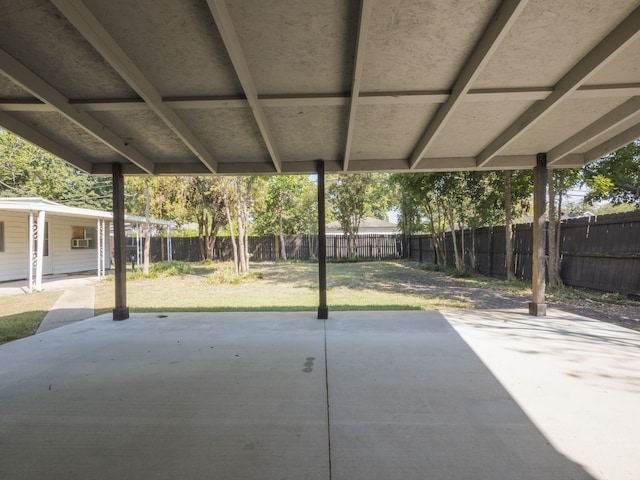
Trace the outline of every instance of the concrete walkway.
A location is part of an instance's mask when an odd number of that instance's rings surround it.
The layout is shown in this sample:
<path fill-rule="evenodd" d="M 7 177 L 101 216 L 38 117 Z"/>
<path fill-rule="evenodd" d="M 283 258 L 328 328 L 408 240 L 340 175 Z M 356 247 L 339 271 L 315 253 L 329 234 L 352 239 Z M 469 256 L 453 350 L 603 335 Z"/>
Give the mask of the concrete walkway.
<path fill-rule="evenodd" d="M 95 283 L 65 288 L 61 295 L 54 304 L 42 321 L 36 333 L 37 334 L 90 318 L 94 316 L 95 292 Z"/>
<path fill-rule="evenodd" d="M 93 479 L 184 478 L 381 480 L 468 479 L 571 479 L 632 480 L 640 469 L 640 458 L 635 451 L 640 414 L 640 333 L 552 310 L 547 318 L 532 318 L 519 311 L 332 312 L 329 321 L 317 321 L 313 313 L 195 313 L 135 314 L 127 321 L 113 322 L 108 314 L 3 345 L 0 353 L 0 479 Z"/>
<path fill-rule="evenodd" d="M 42 321 L 36 333 L 38 334 L 56 328 L 94 317 L 95 286 L 98 276 L 86 274 L 54 275 L 43 277 L 43 291 L 59 291 L 63 292 Z M 4 282 L 0 283 L 0 296 L 28 294 L 27 281 Z"/>

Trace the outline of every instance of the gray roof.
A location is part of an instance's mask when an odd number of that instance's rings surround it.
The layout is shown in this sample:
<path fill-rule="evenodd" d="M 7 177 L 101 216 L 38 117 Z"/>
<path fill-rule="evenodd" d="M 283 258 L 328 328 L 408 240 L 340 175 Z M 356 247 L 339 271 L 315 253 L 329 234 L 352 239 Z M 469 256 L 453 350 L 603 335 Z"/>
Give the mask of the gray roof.
<path fill-rule="evenodd" d="M 546 152 L 551 167 L 581 166 L 640 137 L 640 0 L 602 0 L 595 2 L 539 0 L 403 2 L 383 0 L 302 0 L 298 1 L 214 0 L 56 0 L 48 1 L 0 0 L 0 125 L 93 174 L 110 174 L 112 163 L 122 163 L 125 174 L 193 174 L 308 173 L 316 170 L 316 159 L 326 160 L 326 171 L 427 171 L 528 168 L 534 166 L 538 152 Z"/>
<path fill-rule="evenodd" d="M 99 210 L 68 206 L 38 197 L 0 197 L 0 210 L 11 211 L 43 211 L 48 213 L 74 217 L 83 217 L 110 220 L 113 218 L 113 213 Z M 151 218 L 150 223 L 154 225 L 174 227 L 178 224 L 174 221 Z M 145 217 L 130 215 L 125 215 L 125 221 L 129 223 L 146 223 Z"/>
<path fill-rule="evenodd" d="M 397 228 L 397 224 L 382 220 L 370 217 L 363 217 L 359 223 L 359 228 Z M 326 225 L 326 228 L 333 229 L 341 229 L 340 221 L 332 221 Z"/>

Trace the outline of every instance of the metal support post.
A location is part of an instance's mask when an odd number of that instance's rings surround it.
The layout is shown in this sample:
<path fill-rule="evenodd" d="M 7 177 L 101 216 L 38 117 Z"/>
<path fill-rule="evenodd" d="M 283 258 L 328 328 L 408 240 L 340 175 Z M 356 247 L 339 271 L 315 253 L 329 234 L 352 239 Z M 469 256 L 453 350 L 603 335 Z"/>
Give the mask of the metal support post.
<path fill-rule="evenodd" d="M 545 153 L 541 153 L 537 155 L 537 164 L 534 170 L 534 210 L 533 233 L 532 286 L 532 302 L 529 303 L 529 314 L 535 316 L 545 316 L 547 307 L 545 302 L 546 244 L 546 195 L 547 173 L 547 158 Z"/>
<path fill-rule="evenodd" d="M 104 219 L 98 219 L 97 222 L 96 236 L 97 244 L 97 274 L 98 280 L 104 279 L 105 275 L 105 223 Z"/>
<path fill-rule="evenodd" d="M 34 284 L 36 261 L 35 250 L 34 245 L 37 234 L 36 227 L 34 223 L 33 213 L 30 210 L 28 220 L 28 289 L 30 294 L 34 289 L 35 284 Z"/>
<path fill-rule="evenodd" d="M 326 244 L 326 236 L 325 197 L 325 170 L 324 161 L 320 160 L 317 163 L 318 180 L 317 178 L 318 211 L 318 250 L 319 272 L 319 295 L 318 318 L 324 320 L 328 319 L 329 309 L 328 310 L 327 299 Z"/>
<path fill-rule="evenodd" d="M 115 271 L 115 307 L 113 311 L 113 321 L 124 320 L 129 318 L 129 310 L 126 304 L 126 260 L 124 204 L 124 178 L 122 174 L 120 163 L 114 163 L 112 167 L 113 177 L 113 209 L 114 243 Z"/>
<path fill-rule="evenodd" d="M 42 290 L 43 261 L 44 259 L 44 243 L 46 232 L 45 211 L 39 211 L 38 214 L 36 230 L 36 237 L 35 274 L 35 287 L 36 291 Z"/>

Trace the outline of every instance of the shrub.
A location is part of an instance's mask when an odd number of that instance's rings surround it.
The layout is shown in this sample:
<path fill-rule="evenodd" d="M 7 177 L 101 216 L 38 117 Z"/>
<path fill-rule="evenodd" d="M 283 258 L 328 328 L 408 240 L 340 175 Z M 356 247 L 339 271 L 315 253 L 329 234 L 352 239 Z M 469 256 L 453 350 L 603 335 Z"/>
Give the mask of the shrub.
<path fill-rule="evenodd" d="M 264 278 L 263 274 L 259 272 L 251 273 L 243 275 L 235 273 L 235 270 L 230 268 L 216 269 L 213 273 L 207 275 L 203 280 L 204 285 L 221 285 L 238 284 L 253 280 L 260 280 Z"/>

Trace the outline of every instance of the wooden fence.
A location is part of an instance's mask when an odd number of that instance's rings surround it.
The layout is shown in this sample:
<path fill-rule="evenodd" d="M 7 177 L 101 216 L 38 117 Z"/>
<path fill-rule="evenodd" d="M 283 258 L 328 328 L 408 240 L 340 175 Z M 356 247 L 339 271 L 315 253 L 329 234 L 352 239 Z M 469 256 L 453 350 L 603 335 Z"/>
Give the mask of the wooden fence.
<path fill-rule="evenodd" d="M 639 295 L 640 291 L 640 215 L 637 211 L 629 213 L 567 220 L 561 225 L 561 278 L 566 285 Z M 456 233 L 459 248 L 462 234 L 465 236 L 465 264 L 482 274 L 499 278 L 506 278 L 505 253 L 505 228 L 501 226 L 477 229 L 473 234 L 468 230 Z M 531 279 L 532 271 L 533 232 L 530 224 L 515 225 L 513 246 L 514 256 L 514 274 L 521 279 Z M 434 243 L 430 235 L 413 235 L 410 241 L 410 258 L 415 261 L 436 263 Z M 446 266 L 455 266 L 452 235 L 449 231 L 446 235 Z M 472 261 L 475 253 L 475 266 Z"/>
<path fill-rule="evenodd" d="M 407 246 L 402 235 L 358 235 L 356 243 L 356 253 L 358 258 L 367 259 L 391 259 L 404 258 L 408 256 Z M 318 242 L 317 235 L 285 235 L 285 246 L 287 259 L 309 260 L 317 258 L 318 248 Z M 278 236 L 266 236 L 262 237 L 249 237 L 249 250 L 251 261 L 273 261 L 280 258 L 280 241 Z M 198 261 L 202 259 L 198 237 L 177 237 L 172 239 L 172 256 L 174 260 L 191 261 Z M 326 258 L 339 260 L 347 258 L 347 246 L 346 237 L 340 236 L 327 236 Z M 230 237 L 217 237 L 214 247 L 213 258 L 221 260 L 230 260 L 234 257 Z M 151 261 L 156 262 L 166 259 L 166 247 L 162 247 L 166 239 L 152 238 L 151 247 Z"/>
<path fill-rule="evenodd" d="M 561 234 L 561 278 L 566 285 L 639 295 L 640 291 L 640 212 L 568 220 L 562 223 Z M 503 226 L 480 228 L 473 233 L 468 230 L 455 232 L 459 246 L 463 234 L 465 239 L 465 264 L 482 274 L 502 279 L 506 278 L 505 256 L 505 230 Z M 430 235 L 412 235 L 407 243 L 402 235 L 360 235 L 356 243 L 357 257 L 365 259 L 387 259 L 410 258 L 415 261 L 437 263 L 433 240 Z M 515 225 L 513 242 L 514 272 L 519 279 L 531 279 L 532 271 L 533 234 L 531 224 Z M 285 235 L 285 246 L 288 259 L 308 260 L 317 258 L 318 241 L 316 235 Z M 249 250 L 252 261 L 272 261 L 280 258 L 279 237 L 249 237 Z M 199 238 L 172 238 L 173 259 L 189 261 L 201 260 Z M 327 236 L 327 258 L 340 260 L 347 258 L 347 245 L 345 236 Z M 214 249 L 214 259 L 228 260 L 232 258 L 232 249 L 229 237 L 218 237 Z M 166 258 L 166 239 L 152 238 L 151 255 L 153 263 Z M 455 266 L 452 235 L 448 232 L 445 238 L 447 266 Z"/>

